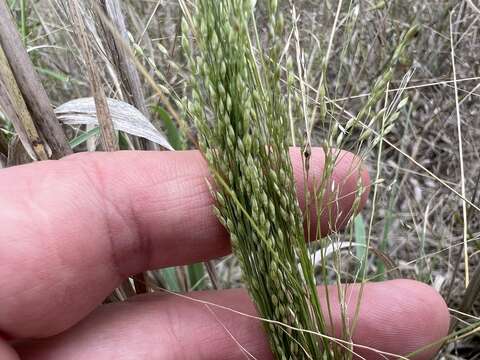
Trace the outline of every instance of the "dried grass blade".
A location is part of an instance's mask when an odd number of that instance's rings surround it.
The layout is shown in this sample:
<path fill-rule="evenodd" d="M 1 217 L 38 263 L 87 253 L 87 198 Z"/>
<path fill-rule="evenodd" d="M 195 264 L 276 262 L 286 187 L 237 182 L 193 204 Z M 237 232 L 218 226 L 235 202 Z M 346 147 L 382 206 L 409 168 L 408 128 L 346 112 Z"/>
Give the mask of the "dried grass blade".
<path fill-rule="evenodd" d="M 137 69 L 133 63 L 124 47 L 119 43 L 118 39 L 123 39 L 126 43 L 128 40 L 128 33 L 120 1 L 118 0 L 98 0 L 100 7 L 94 7 L 94 11 L 100 25 L 100 30 L 103 35 L 102 37 L 105 48 L 108 53 L 108 57 L 113 63 L 115 70 L 118 74 L 123 100 L 133 105 L 143 113 L 146 118 L 150 118 L 150 114 L 146 104 L 144 94 Z M 154 143 L 147 143 L 146 147 L 151 150 L 159 150 L 158 146 Z M 105 21 L 107 15 L 115 29 L 111 29 Z M 104 16 L 98 16 L 101 7 L 105 12 Z M 111 33 L 116 30 L 117 36 Z"/>
<path fill-rule="evenodd" d="M 146 117 L 137 109 L 131 105 L 121 101 L 113 99 L 106 99 L 113 124 L 115 130 L 119 130 L 132 135 L 144 138 L 157 144 L 169 150 L 174 150 L 163 133 L 156 129 Z M 58 107 L 55 111 L 61 122 L 70 125 L 98 125 L 98 121 L 94 99 L 90 97 L 72 100 Z"/>
<path fill-rule="evenodd" d="M 105 151 L 115 151 L 119 149 L 118 140 L 116 135 L 107 101 L 107 98 L 103 88 L 99 69 L 94 61 L 93 54 L 83 17 L 81 13 L 80 6 L 77 0 L 73 0 L 69 5 L 70 14 L 80 46 L 87 69 L 89 80 L 95 103 L 97 117 L 101 132 L 101 140 Z"/>

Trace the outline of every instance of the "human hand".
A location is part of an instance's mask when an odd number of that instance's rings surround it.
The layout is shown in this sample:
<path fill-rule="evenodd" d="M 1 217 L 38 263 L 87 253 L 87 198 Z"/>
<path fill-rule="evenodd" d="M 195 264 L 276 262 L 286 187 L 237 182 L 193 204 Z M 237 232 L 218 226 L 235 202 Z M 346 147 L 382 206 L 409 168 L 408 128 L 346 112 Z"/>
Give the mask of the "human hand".
<path fill-rule="evenodd" d="M 259 321 L 236 313 L 170 294 L 143 295 L 124 303 L 101 305 L 106 296 L 129 275 L 150 269 L 195 263 L 226 255 L 230 250 L 228 237 L 211 210 L 212 201 L 205 180 L 209 170 L 199 152 L 131 152 L 78 154 L 59 161 L 51 161 L 0 170 L 1 217 L 0 271 L 0 359 L 112 359 L 244 359 L 239 343 L 258 359 L 270 359 L 271 355 Z M 430 287 L 413 281 L 398 280 L 366 284 L 362 298 L 358 324 L 354 333 L 354 343 L 396 354 L 405 354 L 445 336 L 448 330 L 449 314 L 443 299 Z M 359 174 L 351 174 L 353 155 L 342 152 L 333 176 L 339 188 L 338 224 L 344 223 L 352 205 Z M 243 289 L 192 293 L 187 295 L 197 300 L 218 304 L 242 313 L 255 314 L 254 307 Z M 334 333 L 338 333 L 342 323 L 336 291 L 330 288 Z M 323 168 L 323 152 L 315 148 L 310 165 L 312 174 L 319 178 Z M 297 150 L 291 154 L 301 199 L 303 191 L 300 154 Z M 348 291 L 348 312 L 353 319 L 359 287 L 352 285 Z M 363 348 L 357 348 L 356 352 L 369 359 L 384 358 Z M 436 352 L 434 348 L 417 358 L 428 359 Z M 368 176 L 364 170 L 361 175 L 366 184 Z M 319 290 L 321 299 L 325 299 L 323 286 Z M 328 213 L 321 222 L 328 224 Z"/>

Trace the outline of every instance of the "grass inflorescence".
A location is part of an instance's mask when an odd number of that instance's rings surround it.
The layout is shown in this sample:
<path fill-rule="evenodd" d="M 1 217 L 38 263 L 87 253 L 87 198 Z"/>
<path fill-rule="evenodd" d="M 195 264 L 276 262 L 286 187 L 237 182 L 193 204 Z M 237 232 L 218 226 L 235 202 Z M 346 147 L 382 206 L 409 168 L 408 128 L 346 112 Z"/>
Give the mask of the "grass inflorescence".
<path fill-rule="evenodd" d="M 276 1 L 268 1 L 269 22 L 268 27 L 269 48 L 258 57 L 254 54 L 261 49 L 252 46 L 258 39 L 258 32 L 249 32 L 253 25 L 253 7 L 250 1 L 229 1 L 203 0 L 198 2 L 192 24 L 184 22 L 183 45 L 191 71 L 192 100 L 186 106 L 186 111 L 193 119 L 199 132 L 199 143 L 213 173 L 217 186 L 213 193 L 217 203 L 216 212 L 221 222 L 229 231 L 233 249 L 239 260 L 248 289 L 262 316 L 297 328 L 324 333 L 325 328 L 314 278 L 314 271 L 305 241 L 302 215 L 296 194 L 292 168 L 289 156 L 289 118 L 281 82 L 281 44 L 278 40 L 283 34 L 283 21 L 278 12 Z M 292 332 L 271 324 L 266 326 L 273 352 L 280 359 L 321 358 L 322 346 L 318 337 L 306 332 Z M 192 48 L 190 33 L 194 35 L 197 53 Z"/>

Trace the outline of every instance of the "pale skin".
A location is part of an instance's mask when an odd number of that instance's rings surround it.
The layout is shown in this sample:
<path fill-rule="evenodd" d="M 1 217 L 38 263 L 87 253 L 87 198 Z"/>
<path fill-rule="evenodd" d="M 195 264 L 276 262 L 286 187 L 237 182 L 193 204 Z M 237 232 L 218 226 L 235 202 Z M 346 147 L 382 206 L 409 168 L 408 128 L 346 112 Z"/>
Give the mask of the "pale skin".
<path fill-rule="evenodd" d="M 150 269 L 190 264 L 227 255 L 230 251 L 228 236 L 211 211 L 212 201 L 205 179 L 208 175 L 207 166 L 198 151 L 173 153 L 133 152 L 81 154 L 62 159 L 0 170 L 1 215 L 0 220 L 0 359 L 228 359 L 246 359 L 238 343 L 258 359 L 270 359 L 271 355 L 260 321 L 170 294 L 144 295 L 122 304 L 100 305 L 110 292 L 127 276 Z M 444 337 L 448 332 L 449 314 L 443 299 L 430 287 L 413 281 L 398 280 L 389 282 L 365 284 L 358 324 L 353 337 L 355 343 L 392 353 L 405 354 Z M 359 176 L 366 186 L 369 180 L 366 170 L 351 171 L 354 155 L 341 153 L 333 176 L 340 192 L 338 224 L 343 223 L 350 212 Z M 234 309 L 239 312 L 257 315 L 244 289 L 192 293 L 188 296 Z M 341 321 L 337 291 L 330 287 L 333 327 L 331 335 L 339 334 Z M 303 198 L 302 172 L 299 150 L 291 153 L 295 172 L 299 197 Z M 323 170 L 323 152 L 314 148 L 311 164 L 312 177 L 319 178 Z M 359 286 L 348 287 L 348 314 L 353 318 Z M 368 350 L 357 348 L 359 354 L 369 359 L 382 359 Z M 434 347 L 420 355 L 417 359 L 430 359 L 439 347 Z M 325 288 L 319 287 L 320 298 L 325 300 Z M 325 216 L 320 223 L 327 224 L 329 219 Z"/>

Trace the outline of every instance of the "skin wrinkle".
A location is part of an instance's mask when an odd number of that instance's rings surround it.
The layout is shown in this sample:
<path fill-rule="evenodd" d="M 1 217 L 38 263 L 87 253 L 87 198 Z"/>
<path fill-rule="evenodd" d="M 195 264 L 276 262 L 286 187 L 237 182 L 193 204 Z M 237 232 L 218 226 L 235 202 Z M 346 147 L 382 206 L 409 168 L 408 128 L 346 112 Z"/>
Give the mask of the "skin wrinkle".
<path fill-rule="evenodd" d="M 107 188 L 103 185 L 102 176 L 102 171 L 95 161 L 88 161 L 77 155 L 72 155 L 70 160 L 79 163 L 83 175 L 89 182 L 91 186 L 91 189 L 95 190 L 96 199 L 102 200 L 102 206 L 104 210 L 107 210 L 105 197 L 103 192 Z M 103 232 L 108 240 L 110 251 L 107 251 L 111 259 L 105 262 L 111 264 L 114 273 L 117 274 L 118 280 L 116 281 L 121 281 L 122 277 L 121 272 L 121 265 L 116 255 L 117 252 L 114 245 L 114 240 L 112 235 L 111 224 L 108 218 L 108 211 L 99 211 L 102 218 L 103 228 Z M 93 170 L 93 174 L 89 173 Z"/>
<path fill-rule="evenodd" d="M 187 224 L 184 221 L 186 208 L 190 211 L 198 209 L 204 209 L 208 211 L 204 201 L 205 187 L 202 180 L 199 181 L 198 168 L 195 161 L 191 161 L 187 166 L 180 166 L 175 162 L 165 164 L 167 169 L 156 177 L 150 177 L 153 182 L 148 184 L 149 188 L 141 191 L 135 195 L 135 201 L 133 204 L 135 214 L 143 214 L 143 216 L 138 216 L 138 222 L 141 224 L 146 221 L 146 215 L 157 217 L 159 222 L 162 222 L 163 218 L 174 213 L 178 214 L 174 226 L 170 226 L 170 229 L 164 229 L 169 232 L 175 228 L 180 229 Z M 161 187 L 164 196 L 160 199 L 153 199 L 148 195 L 152 192 L 151 188 Z M 155 213 L 151 214 L 147 212 L 142 204 L 150 204 L 154 201 L 157 206 L 146 206 L 146 208 L 155 208 Z M 150 242 L 159 241 L 160 239 L 150 238 Z M 145 227 L 147 236 L 150 236 L 147 226 Z M 198 204 L 198 206 L 192 206 L 192 204 Z M 186 188 L 189 192 L 184 192 Z"/>
<path fill-rule="evenodd" d="M 104 228 L 106 232 L 110 250 L 108 253 L 110 256 L 109 264 L 113 265 L 114 273 L 121 278 L 123 278 L 122 263 L 120 257 L 118 256 L 119 250 L 118 252 L 119 247 L 115 245 L 116 240 L 113 235 L 113 219 L 111 219 L 111 212 L 109 212 L 107 204 L 109 203 L 107 189 L 104 182 L 102 169 L 98 166 L 96 161 L 89 161 L 93 166 L 93 176 L 86 172 L 86 176 L 88 176 L 97 192 L 97 198 L 102 200 L 104 211 L 100 211 L 103 217 Z"/>
<path fill-rule="evenodd" d="M 116 220 L 110 215 L 107 217 L 112 220 L 109 221 L 111 251 L 113 258 L 115 271 L 122 277 L 126 277 L 130 275 L 145 264 L 149 268 L 152 262 L 151 259 L 152 247 L 150 238 L 142 235 L 139 224 L 130 206 L 127 210 L 132 214 L 127 217 L 115 204 L 112 200 L 106 197 L 107 203 L 116 215 Z M 112 229 L 119 227 L 127 232 L 135 234 L 127 236 L 131 241 L 125 242 L 124 248 L 129 250 L 120 250 L 118 243 L 118 238 L 122 237 L 121 235 L 117 237 L 112 235 L 113 233 Z M 113 245 L 115 241 L 117 244 Z"/>
<path fill-rule="evenodd" d="M 168 195 L 158 201 L 163 207 L 158 211 L 183 211 L 187 206 L 190 210 L 192 203 L 199 203 L 199 208 L 205 208 L 205 201 L 195 201 L 203 198 L 203 196 L 206 192 L 203 184 L 199 182 L 197 178 L 192 178 L 192 176 L 184 176 L 179 180 L 174 178 L 170 179 L 167 179 L 161 184 L 164 189 L 168 189 Z M 192 193 L 186 194 L 182 190 L 186 188 L 188 184 L 189 191 Z M 149 202 L 148 195 L 147 194 L 142 198 Z M 137 206 L 135 206 L 137 212 L 139 211 Z M 197 209 L 194 206 L 193 209 Z"/>
<path fill-rule="evenodd" d="M 78 162 L 81 164 L 82 173 L 88 180 L 95 192 L 95 198 L 100 200 L 103 210 L 97 211 L 103 216 L 104 231 L 108 240 L 110 251 L 108 252 L 110 259 L 106 261 L 106 264 L 111 264 L 113 271 L 117 276 L 119 281 L 134 273 L 146 260 L 150 266 L 151 262 L 152 245 L 149 238 L 144 236 L 139 225 L 137 214 L 131 205 L 126 208 L 131 213 L 127 215 L 120 210 L 116 202 L 112 197 L 112 193 L 106 183 L 103 167 L 99 164 L 97 159 L 93 158 L 93 160 L 86 161 L 82 159 Z M 118 241 L 123 237 L 123 234 L 130 234 L 124 237 L 131 239 L 120 246 Z M 131 267 L 125 265 L 132 263 Z"/>
<path fill-rule="evenodd" d="M 153 263 L 151 254 L 153 253 L 153 246 L 152 239 L 149 237 L 144 235 L 144 232 L 140 230 L 142 226 L 139 218 L 138 211 L 137 213 L 133 204 L 133 198 L 129 196 L 129 208 L 131 215 L 131 219 L 134 225 L 134 228 L 136 232 L 136 236 L 137 236 L 141 244 L 147 244 L 144 246 L 145 250 L 145 254 L 144 256 L 147 267 L 149 270 L 151 268 Z M 119 274 L 122 275 L 124 274 Z"/>
<path fill-rule="evenodd" d="M 141 225 L 144 223 L 152 223 L 152 219 L 158 219 L 158 225 L 160 226 L 165 218 L 169 217 L 169 226 L 165 228 L 163 236 L 167 238 L 174 236 L 172 233 L 179 232 L 186 226 L 190 226 L 190 222 L 192 218 L 196 218 L 195 227 L 198 231 L 187 236 L 183 235 L 183 240 L 190 243 L 190 250 L 198 246 L 201 251 L 203 234 L 216 232 L 215 238 L 225 239 L 218 248 L 219 257 L 228 254 L 230 250 L 230 245 L 224 228 L 219 225 L 216 219 L 202 217 L 195 215 L 203 213 L 212 213 L 213 200 L 206 185 L 205 178 L 195 173 L 199 170 L 189 165 L 187 169 L 192 168 L 187 174 L 183 173 L 178 174 L 170 172 L 166 172 L 167 178 L 158 181 L 157 186 L 162 186 L 162 190 L 165 195 L 162 199 L 153 199 L 148 196 L 148 192 L 137 194 L 134 204 L 135 213 L 141 213 L 144 215 L 139 217 L 139 223 L 142 227 L 152 243 L 161 241 L 161 239 L 151 238 L 149 227 Z M 163 254 L 165 266 L 174 265 L 173 259 L 175 254 L 171 253 L 169 249 L 165 249 Z M 141 204 L 145 204 L 145 202 L 150 203 L 154 202 L 155 206 L 148 205 L 147 208 L 151 207 L 156 209 L 154 213 L 148 213 Z M 201 259 L 185 262 L 188 264 L 209 260 L 206 256 Z M 203 220 L 198 223 L 198 219 Z"/>

